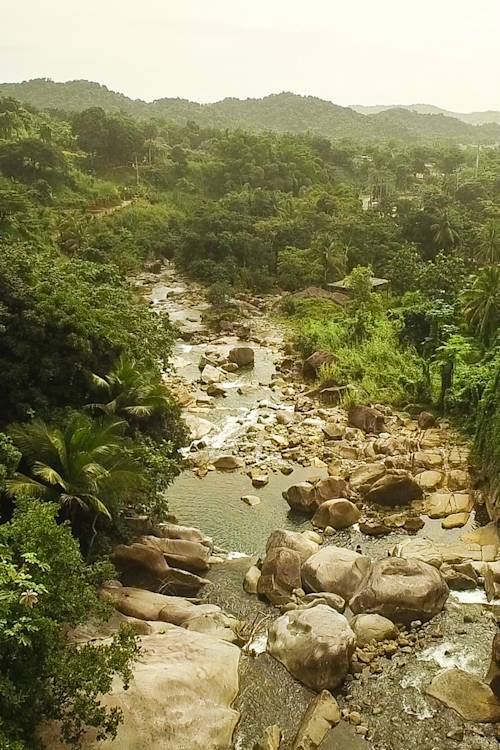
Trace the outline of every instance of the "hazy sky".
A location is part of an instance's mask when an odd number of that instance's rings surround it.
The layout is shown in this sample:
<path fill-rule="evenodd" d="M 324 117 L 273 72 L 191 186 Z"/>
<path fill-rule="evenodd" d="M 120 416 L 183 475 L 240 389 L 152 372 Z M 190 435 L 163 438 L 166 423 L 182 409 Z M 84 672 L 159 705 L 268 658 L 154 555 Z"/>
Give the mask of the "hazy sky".
<path fill-rule="evenodd" d="M 59 80 L 82 78 L 97 81 L 128 95 L 149 100 L 166 96 L 179 96 L 200 101 L 214 101 L 228 96 L 255 97 L 285 90 L 322 97 L 340 104 L 412 103 L 425 102 L 456 110 L 500 109 L 500 0 L 294 0 L 0 0 L 0 81 L 15 81 L 44 76 Z"/>

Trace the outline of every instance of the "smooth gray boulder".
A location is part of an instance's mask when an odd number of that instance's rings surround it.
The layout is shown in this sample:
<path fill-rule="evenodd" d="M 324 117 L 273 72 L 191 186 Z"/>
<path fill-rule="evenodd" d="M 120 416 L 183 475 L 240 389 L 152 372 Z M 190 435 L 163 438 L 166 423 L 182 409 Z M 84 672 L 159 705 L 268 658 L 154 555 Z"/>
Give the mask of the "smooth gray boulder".
<path fill-rule="evenodd" d="M 348 549 L 334 546 L 326 546 L 310 557 L 302 566 L 302 581 L 304 589 L 309 592 L 327 592 L 336 594 L 349 601 L 371 570 L 371 560 L 367 557 Z"/>
<path fill-rule="evenodd" d="M 355 648 L 356 638 L 345 617 L 326 605 L 318 605 L 312 608 L 292 611 L 279 618 L 270 626 L 268 634 L 268 650 L 271 655 L 283 664 L 293 676 L 308 687 L 318 692 L 325 689 L 334 689 L 342 683 L 348 671 L 351 658 Z"/>
<path fill-rule="evenodd" d="M 438 570 L 427 563 L 415 559 L 409 560 L 394 557 L 375 562 L 371 571 L 348 604 L 354 614 L 369 613 L 379 614 L 397 623 L 407 624 L 415 620 L 427 621 L 441 611 L 449 595 L 448 587 Z"/>

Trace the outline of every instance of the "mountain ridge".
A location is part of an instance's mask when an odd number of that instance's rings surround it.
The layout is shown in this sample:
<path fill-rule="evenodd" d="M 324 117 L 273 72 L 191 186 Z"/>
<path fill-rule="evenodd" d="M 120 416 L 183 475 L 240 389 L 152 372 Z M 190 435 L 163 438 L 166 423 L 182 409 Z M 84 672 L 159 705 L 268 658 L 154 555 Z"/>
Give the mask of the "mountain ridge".
<path fill-rule="evenodd" d="M 468 124 L 474 124 L 478 125 L 495 123 L 500 125 L 500 111 L 496 110 L 490 110 L 466 112 L 456 112 L 452 110 L 448 110 L 434 105 L 422 103 L 416 103 L 405 105 L 401 104 L 381 105 L 350 105 L 351 108 L 361 114 L 370 115 L 375 114 L 392 109 L 403 109 L 412 111 L 421 114 L 441 114 L 458 119 Z"/>
<path fill-rule="evenodd" d="M 82 79 L 65 82 L 57 82 L 44 78 L 16 83 L 0 83 L 0 96 L 10 96 L 39 109 L 58 109 L 73 113 L 91 107 L 101 107 L 108 112 L 121 112 L 137 118 L 162 117 L 180 125 L 192 120 L 203 127 L 235 128 L 300 133 L 310 132 L 315 135 L 332 139 L 349 138 L 355 140 L 393 140 L 413 143 L 443 141 L 462 144 L 481 143 L 500 143 L 500 123 L 469 124 L 444 112 L 432 113 L 417 112 L 408 107 L 376 108 L 377 112 L 363 113 L 351 107 L 345 107 L 317 97 L 284 92 L 263 97 L 241 99 L 230 97 L 211 103 L 199 103 L 177 97 L 165 97 L 149 102 L 128 97 L 101 84 Z"/>

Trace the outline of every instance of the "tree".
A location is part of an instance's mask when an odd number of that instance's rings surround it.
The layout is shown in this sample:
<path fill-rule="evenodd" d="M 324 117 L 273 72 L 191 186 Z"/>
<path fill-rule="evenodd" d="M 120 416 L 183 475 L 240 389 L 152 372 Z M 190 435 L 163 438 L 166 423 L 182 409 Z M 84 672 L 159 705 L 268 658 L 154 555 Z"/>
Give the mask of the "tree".
<path fill-rule="evenodd" d="M 157 370 L 144 364 L 138 366 L 134 359 L 122 354 L 111 370 L 105 375 L 91 374 L 91 384 L 96 393 L 102 394 L 107 400 L 90 404 L 91 409 L 100 411 L 109 417 L 120 418 L 127 421 L 130 426 L 148 432 L 154 432 L 160 435 L 166 431 L 176 444 L 182 443 L 181 431 L 176 424 L 179 415 L 177 407 Z"/>
<path fill-rule="evenodd" d="M 97 586 L 114 573 L 109 565 L 86 565 L 67 524 L 56 523 L 58 505 L 24 500 L 19 502 L 12 520 L 0 526 L 0 747 L 27 750 L 35 746 L 34 735 L 41 723 L 52 720 L 59 722 L 62 737 L 74 748 L 80 748 L 86 726 L 94 727 L 101 739 L 114 737 L 121 719 L 120 710 L 106 708 L 100 701 L 100 696 L 110 691 L 114 676 L 120 677 L 126 688 L 131 676 L 131 664 L 137 653 L 135 637 L 127 631 L 122 631 L 104 645 L 90 644 L 79 646 L 70 640 L 67 630 L 93 618 L 102 621 L 108 617 L 108 612 L 99 600 Z"/>
<path fill-rule="evenodd" d="M 373 324 L 377 314 L 380 310 L 380 303 L 377 295 L 373 293 L 371 280 L 373 276 L 371 267 L 361 266 L 356 266 L 345 280 L 346 286 L 349 290 L 350 301 L 347 307 L 347 312 L 350 317 L 350 327 L 354 338 L 361 340 L 366 337 L 369 327 Z"/>
<path fill-rule="evenodd" d="M 89 392 L 88 372 L 108 371 L 123 351 L 138 362 L 147 364 L 153 361 L 163 366 L 171 350 L 173 335 L 168 317 L 154 314 L 124 281 L 113 266 L 62 257 L 56 251 L 38 250 L 30 244 L 0 243 L 0 333 L 1 337 L 0 354 L 0 422 L 23 421 L 32 410 L 45 417 L 54 406 L 72 406 L 79 409 L 88 402 Z"/>
<path fill-rule="evenodd" d="M 490 346 L 498 334 L 500 326 L 500 266 L 482 268 L 473 280 L 469 288 L 465 290 L 462 297 L 465 321 L 470 328 L 486 347 Z"/>
<path fill-rule="evenodd" d="M 481 232 L 476 256 L 478 261 L 483 265 L 487 266 L 491 265 L 500 264 L 500 220 L 491 220 L 484 225 Z"/>
<path fill-rule="evenodd" d="M 117 507 L 134 489 L 139 487 L 143 479 L 141 467 L 130 458 L 125 449 L 123 434 L 126 424 L 123 420 L 95 421 L 80 413 L 74 413 L 63 428 L 37 420 L 24 425 L 16 424 L 9 429 L 15 445 L 22 453 L 21 470 L 6 482 L 8 491 L 14 497 L 27 496 L 57 502 L 61 508 L 62 517 L 70 519 L 76 534 L 81 537 L 87 537 L 91 528 L 90 546 L 95 534 L 95 525 L 99 515 L 109 518 L 116 514 Z"/>
<path fill-rule="evenodd" d="M 437 219 L 437 221 L 431 226 L 434 242 L 437 249 L 449 250 L 450 249 L 458 244 L 460 238 L 458 232 L 453 225 L 452 220 L 448 212 L 444 211 Z"/>
<path fill-rule="evenodd" d="M 89 231 L 89 218 L 83 214 L 71 213 L 60 218 L 57 225 L 58 233 L 58 244 L 64 254 L 71 257 L 81 255 L 83 250 L 88 247 L 90 238 Z"/>
<path fill-rule="evenodd" d="M 39 179 L 43 179 L 52 185 L 57 184 L 65 180 L 67 169 L 66 162 L 62 152 L 54 145 L 45 143 L 41 140 L 34 138 L 27 138 L 13 143 L 7 143 L 0 145 L 0 169 L 5 175 L 19 180 L 23 182 L 32 183 Z"/>

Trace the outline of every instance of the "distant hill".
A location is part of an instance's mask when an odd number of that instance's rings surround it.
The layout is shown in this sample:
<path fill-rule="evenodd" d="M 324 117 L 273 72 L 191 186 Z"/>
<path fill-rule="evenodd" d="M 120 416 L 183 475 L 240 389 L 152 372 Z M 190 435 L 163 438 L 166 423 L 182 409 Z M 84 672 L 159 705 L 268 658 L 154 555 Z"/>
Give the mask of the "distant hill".
<path fill-rule="evenodd" d="M 459 113 L 447 110 L 428 104 L 412 104 L 410 105 L 377 105 L 373 106 L 353 105 L 350 107 L 359 113 L 366 115 L 376 114 L 393 109 L 403 109 L 422 114 L 440 114 L 460 120 L 468 124 L 479 125 L 494 123 L 500 124 L 500 111 L 491 110 L 466 113 Z"/>
<path fill-rule="evenodd" d="M 238 128 L 300 133 L 308 131 L 331 139 L 348 138 L 355 140 L 394 140 L 406 142 L 432 142 L 437 140 L 458 143 L 500 143 L 500 123 L 478 125 L 467 123 L 438 109 L 420 105 L 416 106 L 433 110 L 418 112 L 409 107 L 391 107 L 359 108 L 343 107 L 322 99 L 285 92 L 258 99 L 244 99 L 229 98 L 210 104 L 202 104 L 179 98 L 162 98 L 150 103 L 115 92 L 100 84 L 82 80 L 59 83 L 44 78 L 18 83 L 0 83 L 0 96 L 10 96 L 39 109 L 58 109 L 70 112 L 98 106 L 109 112 L 123 112 L 138 118 L 157 116 L 182 124 L 192 120 L 205 127 Z"/>

